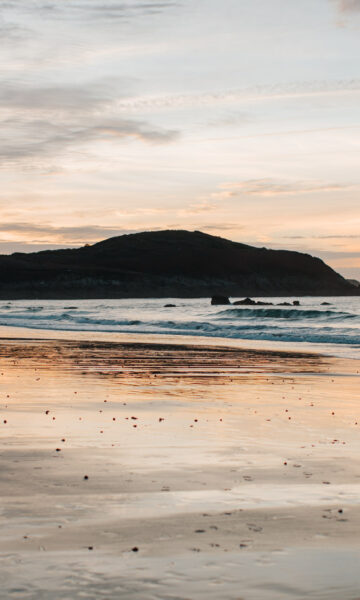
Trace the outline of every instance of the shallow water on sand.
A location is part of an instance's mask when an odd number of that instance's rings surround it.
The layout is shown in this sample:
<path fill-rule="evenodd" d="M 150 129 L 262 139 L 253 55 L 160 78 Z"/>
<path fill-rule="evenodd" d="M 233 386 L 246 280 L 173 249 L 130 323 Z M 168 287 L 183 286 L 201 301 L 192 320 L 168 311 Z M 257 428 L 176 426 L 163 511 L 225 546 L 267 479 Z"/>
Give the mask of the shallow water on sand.
<path fill-rule="evenodd" d="M 41 556 L 41 563 L 28 554 L 22 556 L 21 567 L 13 555 L 3 556 L 3 566 L 7 573 L 7 598 L 25 598 L 29 600 L 46 600 L 50 598 L 64 600 L 85 598 L 89 600 L 117 600 L 121 598 L 132 600 L 191 600 L 220 600 L 285 600 L 310 598 L 314 600 L 357 600 L 360 587 L 359 550 L 325 550 L 303 549 L 295 551 L 280 551 L 271 553 L 228 553 L 220 558 L 210 554 L 193 553 L 189 556 L 177 555 L 166 558 L 140 558 L 132 553 L 122 556 L 120 560 L 108 555 L 94 555 L 85 559 L 82 553 L 55 553 L 49 558 L 44 551 Z"/>
<path fill-rule="evenodd" d="M 0 345 L 0 525 L 0 580 L 2 597 L 35 600 L 93 599 L 168 600 L 232 600 L 285 599 L 356 600 L 360 590 L 358 531 L 360 523 L 358 405 L 359 376 L 357 362 L 315 355 L 288 354 L 220 348 L 39 340 L 6 340 Z"/>

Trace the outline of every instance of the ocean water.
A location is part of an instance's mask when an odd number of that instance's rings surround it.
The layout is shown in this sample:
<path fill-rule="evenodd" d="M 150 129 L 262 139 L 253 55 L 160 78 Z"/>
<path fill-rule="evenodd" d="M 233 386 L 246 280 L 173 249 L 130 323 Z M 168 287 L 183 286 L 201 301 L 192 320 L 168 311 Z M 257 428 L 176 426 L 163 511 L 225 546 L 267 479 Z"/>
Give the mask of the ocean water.
<path fill-rule="evenodd" d="M 211 306 L 210 299 L 137 299 L 102 300 L 80 300 L 6 301 L 0 302 L 0 325 L 51 330 L 94 331 L 140 334 L 169 334 L 244 339 L 271 342 L 274 347 L 288 343 L 295 344 L 301 350 L 315 350 L 337 355 L 360 358 L 360 297 L 338 297 L 334 298 L 304 297 L 299 299 L 300 307 L 268 306 Z M 292 302 L 295 298 L 256 298 L 270 303 Z M 174 307 L 164 307 L 169 303 L 177 305 Z M 326 301 L 331 305 L 322 305 Z"/>

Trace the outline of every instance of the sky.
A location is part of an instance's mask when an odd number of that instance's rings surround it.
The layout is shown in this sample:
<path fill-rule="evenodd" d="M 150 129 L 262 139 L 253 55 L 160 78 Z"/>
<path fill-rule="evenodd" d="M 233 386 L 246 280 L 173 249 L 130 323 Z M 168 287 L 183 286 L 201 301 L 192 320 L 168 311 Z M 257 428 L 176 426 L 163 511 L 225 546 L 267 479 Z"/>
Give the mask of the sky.
<path fill-rule="evenodd" d="M 256 246 L 296 250 L 319 256 L 345 277 L 360 278 L 360 0 L 99 0 L 0 0 L 0 253 L 85 245 L 111 236 L 146 230 L 169 229 L 199 230 Z"/>

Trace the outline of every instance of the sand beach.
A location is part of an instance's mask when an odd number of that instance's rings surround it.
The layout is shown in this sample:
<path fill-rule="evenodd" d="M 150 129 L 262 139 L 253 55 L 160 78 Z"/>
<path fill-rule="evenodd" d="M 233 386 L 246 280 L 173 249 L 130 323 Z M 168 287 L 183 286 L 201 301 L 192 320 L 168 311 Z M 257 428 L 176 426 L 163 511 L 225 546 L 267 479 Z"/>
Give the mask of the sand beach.
<path fill-rule="evenodd" d="M 1 492 L 0 577 L 2 598 L 51 599 L 95 599 L 258 600 L 299 599 L 354 600 L 360 597 L 359 546 L 360 496 L 359 443 L 359 361 L 316 354 L 254 349 L 205 341 L 196 344 L 180 338 L 175 341 L 115 340 L 88 334 L 12 330 L 3 328 L 0 349 L 0 383 L 1 415 L 0 462 Z"/>
<path fill-rule="evenodd" d="M 0 600 L 360 600 L 360 178 L 359 161 L 360 95 L 360 0 L 211 0 L 3 0 L 0 4 L 1 71 L 0 76 L 1 145 L 0 240 Z"/>

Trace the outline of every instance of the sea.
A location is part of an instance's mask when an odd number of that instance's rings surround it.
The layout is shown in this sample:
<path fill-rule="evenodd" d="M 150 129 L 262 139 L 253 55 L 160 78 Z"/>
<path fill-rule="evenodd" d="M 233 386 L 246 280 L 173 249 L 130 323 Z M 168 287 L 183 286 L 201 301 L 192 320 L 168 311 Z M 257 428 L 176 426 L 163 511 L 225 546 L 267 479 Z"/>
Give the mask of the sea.
<path fill-rule="evenodd" d="M 78 300 L 0 301 L 0 325 L 35 329 L 95 332 L 106 332 L 157 335 L 196 336 L 257 342 L 258 347 L 267 346 L 321 352 L 334 355 L 360 359 L 360 297 L 337 297 L 255 298 L 261 301 L 272 302 L 275 306 L 236 306 L 232 305 L 212 306 L 209 299 L 186 299 L 172 298 L 150 299 Z M 278 306 L 284 302 L 291 303 L 295 300 L 300 300 L 300 306 Z M 238 300 L 232 297 L 231 302 Z"/>

